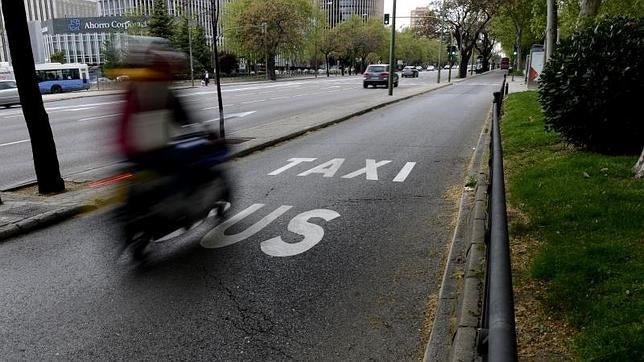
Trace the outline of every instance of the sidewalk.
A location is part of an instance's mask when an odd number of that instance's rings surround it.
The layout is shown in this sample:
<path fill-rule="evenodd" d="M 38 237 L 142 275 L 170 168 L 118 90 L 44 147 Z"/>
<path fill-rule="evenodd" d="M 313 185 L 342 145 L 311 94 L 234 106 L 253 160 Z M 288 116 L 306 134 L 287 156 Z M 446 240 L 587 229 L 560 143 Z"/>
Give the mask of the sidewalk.
<path fill-rule="evenodd" d="M 513 93 L 527 91 L 528 89 L 527 85 L 524 80 L 524 76 L 515 76 L 515 78 L 513 82 L 510 75 L 507 78 L 508 89 L 508 93 Z"/>

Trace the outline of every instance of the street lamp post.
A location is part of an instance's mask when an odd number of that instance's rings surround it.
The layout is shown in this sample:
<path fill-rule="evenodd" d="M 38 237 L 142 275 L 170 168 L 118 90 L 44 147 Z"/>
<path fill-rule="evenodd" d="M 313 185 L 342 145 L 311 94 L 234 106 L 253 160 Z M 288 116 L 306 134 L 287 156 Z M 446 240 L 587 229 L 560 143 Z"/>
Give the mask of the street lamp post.
<path fill-rule="evenodd" d="M 193 57 L 192 36 L 192 28 L 191 24 L 192 20 L 192 7 L 188 6 L 189 10 L 188 24 L 189 56 L 190 68 L 191 84 L 193 88 L 194 86 L 194 74 Z"/>
<path fill-rule="evenodd" d="M 394 57 L 395 49 L 395 34 L 396 28 L 395 30 L 396 18 L 396 0 L 393 0 L 392 23 L 392 30 L 390 47 L 390 51 L 389 64 L 390 68 L 388 80 L 388 95 L 393 97 L 393 86 L 395 70 L 394 66 L 394 62 L 395 56 Z"/>
<path fill-rule="evenodd" d="M 265 67 L 266 79 L 270 81 L 270 78 L 268 68 L 268 55 L 267 36 L 267 23 L 263 21 L 262 25 L 262 29 L 264 41 L 265 55 Z"/>

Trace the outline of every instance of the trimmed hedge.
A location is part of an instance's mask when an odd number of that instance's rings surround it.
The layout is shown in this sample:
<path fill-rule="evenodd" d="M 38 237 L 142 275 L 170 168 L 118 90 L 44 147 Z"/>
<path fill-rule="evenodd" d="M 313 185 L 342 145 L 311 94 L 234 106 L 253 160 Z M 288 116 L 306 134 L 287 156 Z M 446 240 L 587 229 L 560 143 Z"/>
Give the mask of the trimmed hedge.
<path fill-rule="evenodd" d="M 597 23 L 583 28 L 560 43 L 542 72 L 539 87 L 539 100 L 543 109 L 547 130 L 559 132 L 566 141 L 576 146 L 598 152 L 614 154 L 639 154 L 644 146 L 644 76 L 644 18 L 633 18 L 619 17 L 601 19 Z"/>

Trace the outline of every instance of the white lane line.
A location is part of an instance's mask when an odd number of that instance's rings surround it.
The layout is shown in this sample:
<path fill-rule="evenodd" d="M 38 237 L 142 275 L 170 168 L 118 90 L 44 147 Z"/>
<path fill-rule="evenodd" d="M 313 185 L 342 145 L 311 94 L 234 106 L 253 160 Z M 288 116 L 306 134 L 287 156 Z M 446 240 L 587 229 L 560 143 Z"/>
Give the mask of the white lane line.
<path fill-rule="evenodd" d="M 95 108 L 96 107 L 82 107 L 78 108 L 68 109 L 67 111 L 74 112 L 87 110 Z M 60 111 L 64 111 L 66 110 L 58 110 Z"/>
<path fill-rule="evenodd" d="M 31 141 L 28 139 L 25 140 L 23 140 L 12 142 L 1 144 L 0 143 L 0 147 L 13 145 L 23 143 Z"/>
<path fill-rule="evenodd" d="M 76 121 L 81 122 L 88 121 L 98 119 L 113 117 L 119 116 L 121 114 L 109 114 L 107 115 L 91 117 L 90 117 L 79 119 Z"/>
<path fill-rule="evenodd" d="M 240 104 L 250 104 L 264 102 L 267 100 L 263 99 L 262 100 L 258 100 L 252 101 L 241 102 Z"/>
<path fill-rule="evenodd" d="M 328 89 L 341 88 L 341 86 L 331 86 L 329 87 L 325 88 Z"/>
<path fill-rule="evenodd" d="M 407 162 L 405 165 L 392 181 L 395 182 L 404 182 L 414 167 L 416 163 L 417 162 Z"/>
<path fill-rule="evenodd" d="M 61 111 L 67 110 L 74 111 L 79 111 L 94 108 L 99 106 L 115 104 L 123 103 L 125 101 L 115 101 L 111 102 L 107 102 L 95 103 L 80 105 L 63 106 L 55 107 L 47 107 L 44 109 L 48 112 Z M 20 111 L 19 112 L 9 113 L 4 115 L 3 118 L 7 118 L 22 117 L 24 112 Z"/>
<path fill-rule="evenodd" d="M 252 86 L 240 88 L 222 89 L 222 93 L 235 92 L 245 91 L 252 90 L 260 90 L 272 88 L 298 87 L 304 83 L 291 83 L 287 84 L 277 84 L 258 86 Z M 201 91 L 183 94 L 179 96 L 186 97 L 196 95 L 202 95 L 215 94 L 217 93 L 216 89 L 211 91 Z"/>
<path fill-rule="evenodd" d="M 228 114 L 226 115 L 225 113 L 224 117 L 225 119 L 240 118 L 245 117 L 252 114 L 256 113 L 256 111 L 247 111 L 249 112 L 244 112 Z M 219 121 L 219 118 L 209 120 L 203 122 L 205 123 L 210 123 Z"/>
<path fill-rule="evenodd" d="M 290 97 L 283 96 L 279 96 L 281 97 L 275 97 L 269 99 L 271 100 L 276 100 L 287 99 Z"/>
<path fill-rule="evenodd" d="M 213 106 L 211 107 L 207 107 L 201 109 L 203 110 L 207 110 L 216 109 L 220 108 L 217 106 Z M 224 104 L 223 107 L 231 107 L 236 106 L 235 104 Z"/>

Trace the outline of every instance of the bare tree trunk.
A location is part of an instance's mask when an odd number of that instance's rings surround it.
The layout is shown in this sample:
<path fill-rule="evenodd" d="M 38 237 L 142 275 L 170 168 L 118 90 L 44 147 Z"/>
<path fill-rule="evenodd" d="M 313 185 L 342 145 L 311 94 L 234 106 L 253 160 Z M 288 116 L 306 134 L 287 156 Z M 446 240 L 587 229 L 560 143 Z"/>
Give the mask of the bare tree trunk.
<path fill-rule="evenodd" d="M 635 175 L 635 178 L 644 178 L 644 148 L 639 159 L 633 168 L 633 171 Z"/>
<path fill-rule="evenodd" d="M 579 17 L 581 18 L 588 17 L 593 18 L 597 16 L 602 0 L 580 0 L 580 12 Z"/>
<path fill-rule="evenodd" d="M 3 1 L 2 7 L 14 72 L 24 116 L 30 137 L 36 175 L 38 183 L 39 192 L 43 194 L 60 192 L 65 190 L 64 183 L 61 177 L 55 144 L 48 116 L 45 110 L 37 82 L 33 55 L 31 47 L 24 4 L 20 1 Z"/>

